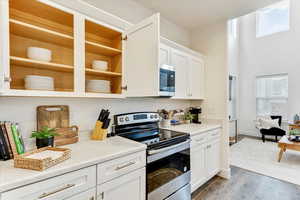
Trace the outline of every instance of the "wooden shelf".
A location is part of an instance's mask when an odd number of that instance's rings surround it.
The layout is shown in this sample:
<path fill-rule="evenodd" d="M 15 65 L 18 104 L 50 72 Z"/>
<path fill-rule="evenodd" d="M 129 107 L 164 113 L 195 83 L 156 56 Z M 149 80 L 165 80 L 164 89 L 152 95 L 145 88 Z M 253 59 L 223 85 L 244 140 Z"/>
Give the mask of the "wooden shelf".
<path fill-rule="evenodd" d="M 72 72 L 74 71 L 74 67 L 72 66 L 61 64 L 54 63 L 41 61 L 34 60 L 26 58 L 17 57 L 13 56 L 10 56 L 10 61 L 12 65 L 22 66 L 26 67 L 30 67 L 34 68 L 51 70 L 55 71 L 68 72 Z"/>
<path fill-rule="evenodd" d="M 120 73 L 107 71 L 103 71 L 97 70 L 87 68 L 85 69 L 86 73 L 86 74 L 93 75 L 105 76 L 110 77 L 120 77 L 123 75 Z"/>
<path fill-rule="evenodd" d="M 114 56 L 118 55 L 122 53 L 122 51 L 118 49 L 109 47 L 104 45 L 93 42 L 87 41 L 85 42 L 86 44 L 86 51 L 89 52 L 93 53 L 100 54 L 108 56 Z"/>
<path fill-rule="evenodd" d="M 28 38 L 46 42 L 51 43 L 57 44 L 61 46 L 72 47 L 73 47 L 74 39 L 72 36 L 61 33 L 47 29 L 43 28 L 37 26 L 13 19 L 9 19 L 10 25 L 10 32 L 15 35 Z"/>

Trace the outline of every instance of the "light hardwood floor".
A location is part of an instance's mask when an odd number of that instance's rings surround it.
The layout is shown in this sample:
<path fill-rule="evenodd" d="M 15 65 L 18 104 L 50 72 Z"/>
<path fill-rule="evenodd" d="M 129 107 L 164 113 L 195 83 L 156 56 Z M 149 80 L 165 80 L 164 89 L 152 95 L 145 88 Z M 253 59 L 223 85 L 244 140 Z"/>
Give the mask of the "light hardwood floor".
<path fill-rule="evenodd" d="M 295 185 L 262 175 L 255 173 L 236 167 L 232 167 L 232 176 L 230 180 L 226 180 L 219 177 L 214 178 L 203 186 L 193 193 L 193 200 L 300 200 L 300 186 Z"/>

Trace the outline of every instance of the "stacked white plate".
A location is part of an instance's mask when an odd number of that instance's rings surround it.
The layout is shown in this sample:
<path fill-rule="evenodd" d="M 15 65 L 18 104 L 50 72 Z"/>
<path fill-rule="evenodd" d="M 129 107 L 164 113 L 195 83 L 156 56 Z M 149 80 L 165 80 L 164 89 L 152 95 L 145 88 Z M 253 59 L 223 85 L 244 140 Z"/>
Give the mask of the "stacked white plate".
<path fill-rule="evenodd" d="M 104 80 L 87 80 L 86 85 L 86 90 L 89 92 L 108 93 L 112 92 L 111 91 L 110 81 Z"/>
<path fill-rule="evenodd" d="M 51 77 L 43 76 L 31 75 L 27 75 L 25 78 L 25 89 L 32 90 L 54 90 L 54 79 Z"/>

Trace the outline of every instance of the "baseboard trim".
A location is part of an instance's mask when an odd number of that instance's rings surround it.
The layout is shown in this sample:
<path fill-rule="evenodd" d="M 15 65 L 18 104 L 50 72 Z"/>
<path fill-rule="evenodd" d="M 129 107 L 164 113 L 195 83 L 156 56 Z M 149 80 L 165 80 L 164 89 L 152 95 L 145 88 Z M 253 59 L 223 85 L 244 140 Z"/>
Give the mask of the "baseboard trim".
<path fill-rule="evenodd" d="M 217 174 L 218 176 L 223 178 L 226 179 L 230 179 L 231 177 L 231 168 L 227 168 L 229 169 L 223 169 Z"/>

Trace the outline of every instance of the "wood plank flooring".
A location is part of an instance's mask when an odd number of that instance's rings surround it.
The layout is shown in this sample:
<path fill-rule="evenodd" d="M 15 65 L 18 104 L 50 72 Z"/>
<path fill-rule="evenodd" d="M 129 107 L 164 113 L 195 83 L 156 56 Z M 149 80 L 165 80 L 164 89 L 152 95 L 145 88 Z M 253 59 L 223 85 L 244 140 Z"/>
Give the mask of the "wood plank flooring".
<path fill-rule="evenodd" d="M 255 173 L 236 167 L 232 167 L 231 170 L 232 176 L 230 180 L 226 180 L 219 177 L 214 178 L 193 193 L 193 200 L 300 200 L 300 186 L 299 186 L 285 182 L 266 176 Z"/>

